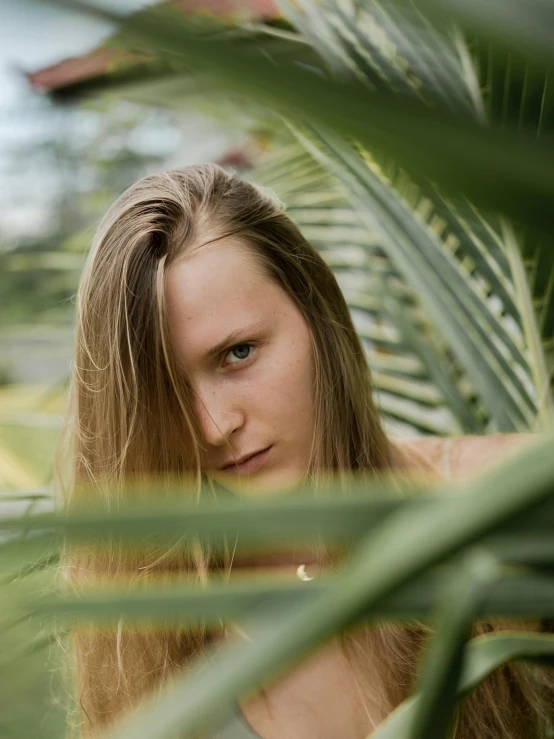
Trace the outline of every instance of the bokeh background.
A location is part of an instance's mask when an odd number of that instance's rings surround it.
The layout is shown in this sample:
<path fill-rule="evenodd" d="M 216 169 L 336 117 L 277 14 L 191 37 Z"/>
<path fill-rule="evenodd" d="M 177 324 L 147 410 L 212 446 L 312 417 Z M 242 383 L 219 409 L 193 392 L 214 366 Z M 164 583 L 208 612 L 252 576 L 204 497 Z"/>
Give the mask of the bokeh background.
<path fill-rule="evenodd" d="M 0 487 L 11 489 L 46 485 L 50 482 L 53 445 L 61 419 L 73 344 L 74 297 L 84 258 L 97 222 L 110 203 L 131 183 L 150 172 L 208 160 L 240 166 L 249 164 L 246 151 L 251 144 L 243 129 L 195 108 L 172 110 L 166 101 L 161 105 L 128 96 L 115 95 L 108 99 L 85 101 L 60 92 L 74 80 L 87 79 L 87 58 L 115 32 L 110 24 L 64 8 L 12 0 L 3 0 L 0 36 L 0 189 L 3 198 L 0 216 L 0 464 Z M 130 0 L 109 5 L 127 13 L 138 10 L 147 3 Z"/>

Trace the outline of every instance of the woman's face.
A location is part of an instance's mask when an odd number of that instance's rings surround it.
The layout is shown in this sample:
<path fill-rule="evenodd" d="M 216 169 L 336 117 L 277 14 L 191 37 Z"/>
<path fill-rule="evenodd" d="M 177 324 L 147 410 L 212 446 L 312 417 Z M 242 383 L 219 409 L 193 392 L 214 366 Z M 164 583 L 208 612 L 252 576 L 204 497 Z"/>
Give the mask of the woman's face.
<path fill-rule="evenodd" d="M 168 268 L 166 279 L 166 298 L 172 346 L 191 379 L 195 392 L 196 406 L 207 451 L 206 470 L 211 478 L 235 492 L 258 492 L 284 489 L 301 481 L 307 470 L 314 428 L 314 365 L 309 328 L 303 314 L 281 286 L 266 276 L 258 259 L 248 248 L 235 239 L 217 242 L 185 255 Z"/>

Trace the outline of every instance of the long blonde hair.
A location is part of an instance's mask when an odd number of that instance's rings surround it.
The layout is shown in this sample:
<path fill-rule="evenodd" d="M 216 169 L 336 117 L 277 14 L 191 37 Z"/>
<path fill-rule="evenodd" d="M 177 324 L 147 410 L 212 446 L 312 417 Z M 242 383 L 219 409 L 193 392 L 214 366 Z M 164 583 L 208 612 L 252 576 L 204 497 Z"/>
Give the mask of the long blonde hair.
<path fill-rule="evenodd" d="M 202 440 L 193 408 L 192 389 L 171 353 L 164 297 L 164 276 L 168 266 L 185 251 L 236 235 L 255 252 L 269 277 L 278 281 L 305 316 L 311 333 L 316 372 L 314 445 L 308 474 L 316 481 L 322 470 L 341 476 L 353 471 L 380 475 L 403 463 L 386 435 L 372 398 L 371 377 L 366 358 L 336 279 L 317 251 L 306 241 L 275 194 L 213 164 L 200 164 L 144 177 L 119 196 L 99 224 L 78 289 L 76 345 L 65 431 L 58 448 L 58 480 L 62 506 L 92 496 L 109 507 L 118 502 L 128 481 L 156 480 L 161 494 L 178 480 L 201 485 Z M 78 710 L 75 728 L 82 737 L 106 727 L 161 686 L 194 655 L 201 654 L 210 635 L 203 626 L 135 628 L 120 625 L 111 629 L 92 626 L 73 630 L 72 649 Z M 144 550 L 124 553 L 113 549 L 103 555 L 74 547 L 66 551 L 61 564 L 74 588 L 102 580 L 182 577 L 205 580 L 216 563 L 200 547 Z M 363 629 L 343 639 L 343 647 L 358 668 L 371 655 L 382 675 L 381 700 L 387 713 L 411 692 L 425 628 L 384 626 Z M 472 706 L 460 720 L 456 736 L 465 739 L 530 737 L 534 719 L 524 711 L 535 698 L 527 680 L 514 668 L 507 668 L 472 695 Z"/>

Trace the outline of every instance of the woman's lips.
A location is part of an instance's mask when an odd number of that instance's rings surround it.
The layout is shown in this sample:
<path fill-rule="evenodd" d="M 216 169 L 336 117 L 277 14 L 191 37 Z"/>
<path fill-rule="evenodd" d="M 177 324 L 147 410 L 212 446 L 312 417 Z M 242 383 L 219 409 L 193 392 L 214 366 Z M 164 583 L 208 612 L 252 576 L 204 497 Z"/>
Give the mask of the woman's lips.
<path fill-rule="evenodd" d="M 248 458 L 245 462 L 238 464 L 233 463 L 223 468 L 222 471 L 227 474 L 232 474 L 236 475 L 245 474 L 249 474 L 254 472 L 261 468 L 268 458 L 272 448 L 271 446 L 261 451 Z"/>

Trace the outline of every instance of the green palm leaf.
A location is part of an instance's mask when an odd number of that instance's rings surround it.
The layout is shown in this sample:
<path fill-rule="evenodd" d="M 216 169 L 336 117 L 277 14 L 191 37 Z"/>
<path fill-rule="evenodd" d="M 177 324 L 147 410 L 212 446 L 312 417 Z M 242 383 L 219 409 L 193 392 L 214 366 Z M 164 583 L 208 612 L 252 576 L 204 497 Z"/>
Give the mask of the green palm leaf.
<path fill-rule="evenodd" d="M 451 735 L 451 727 L 457 700 L 457 689 L 464 658 L 464 647 L 472 624 L 481 609 L 490 586 L 500 575 L 498 564 L 488 553 L 477 550 L 472 552 L 461 561 L 455 573 L 450 577 L 441 600 L 442 611 L 436 635 L 433 639 L 424 658 L 423 672 L 419 681 L 420 698 L 417 702 L 408 734 L 409 739 L 423 739 L 430 736 L 443 739 Z"/>
<path fill-rule="evenodd" d="M 405 279 L 410 281 L 423 305 L 459 357 L 473 383 L 487 400 L 491 412 L 500 429 L 506 431 L 523 427 L 532 421 L 537 408 L 526 384 L 511 362 L 526 373 L 528 366 L 520 348 L 486 303 L 476 295 L 474 289 L 432 231 L 397 197 L 392 189 L 360 159 L 356 152 L 333 134 L 312 128 L 304 142 L 307 147 L 313 141 L 312 150 L 315 156 L 321 153 L 330 169 L 348 189 L 352 201 L 358 203 L 358 212 L 371 228 L 378 231 L 382 240 Z M 495 341 L 491 341 L 491 334 L 510 351 L 509 360 Z M 503 377 L 503 382 L 498 382 L 498 376 Z"/>
<path fill-rule="evenodd" d="M 336 6 L 326 5 L 326 13 L 320 16 L 318 31 L 327 23 L 327 32 L 322 34 L 317 47 L 323 58 L 351 58 L 343 64 L 342 76 L 364 73 L 354 62 L 367 49 L 374 50 L 377 45 L 381 54 L 372 67 L 372 74 L 381 73 L 383 80 L 390 80 L 390 65 L 408 84 L 417 78 L 421 88 L 435 105 L 453 104 L 461 94 L 465 106 L 473 106 L 476 114 L 484 111 L 484 103 L 478 89 L 476 74 L 467 62 L 468 52 L 459 38 L 452 39 L 431 29 L 429 22 L 412 8 L 389 6 L 385 12 L 378 3 L 366 2 L 362 8 L 352 8 L 350 18 Z M 502 301 L 502 310 L 527 331 L 526 342 L 531 350 L 534 382 L 543 399 L 546 372 L 544 366 L 540 366 L 542 350 L 535 345 L 535 325 L 520 314 L 526 308 L 527 286 L 517 279 L 521 267 L 519 254 L 512 254 L 514 280 L 506 257 L 501 228 L 493 229 L 482 216 L 468 218 L 471 209 L 461 204 L 465 217 L 460 216 L 460 204 L 456 209 L 436 188 L 429 185 L 416 188 L 413 183 L 398 183 L 398 174 L 394 171 L 385 178 L 386 184 L 394 184 L 401 195 L 408 189 L 412 192 L 410 205 L 415 213 L 421 214 L 423 201 L 432 208 L 432 216 L 446 223 L 448 228 L 441 235 L 445 244 L 453 238 L 457 240 L 456 255 L 461 265 L 470 262 L 472 276 L 487 287 L 478 291 L 483 303 L 479 315 L 487 317 L 492 312 L 487 299 L 492 291 L 496 301 Z M 303 4 L 304 14 L 291 10 L 289 16 L 309 38 L 314 35 L 309 20 L 316 12 L 312 3 L 307 0 Z M 337 27 L 346 36 L 346 29 L 356 37 L 355 53 L 352 45 L 337 51 Z M 507 353 L 514 358 L 520 357 L 520 366 L 528 372 L 527 359 L 521 356 L 519 347 L 514 348 L 509 332 L 506 347 Z M 389 62 L 382 51 L 393 48 L 394 58 Z M 365 35 L 362 30 L 367 16 L 373 21 Z M 486 231 L 481 227 L 480 239 L 473 226 L 487 225 Z M 436 76 L 441 77 L 441 86 L 435 84 Z M 514 288 L 520 293 L 516 295 L 519 309 L 514 299 Z M 463 271 L 466 281 L 471 284 L 468 273 Z M 423 57 L 428 66 L 416 62 Z M 340 169 L 340 163 L 334 162 L 335 170 Z M 497 336 L 493 319 L 491 327 Z M 321 47 L 329 39 L 326 49 Z M 553 270 L 546 270 L 545 274 L 550 275 Z M 458 294 L 454 284 L 453 293 Z M 386 89 L 395 89 L 393 84 Z"/>
<path fill-rule="evenodd" d="M 494 0 L 489 0 L 485 3 L 474 0 L 462 3 L 455 0 L 424 0 L 422 5 L 438 13 L 446 13 L 467 27 L 502 46 L 509 47 L 520 55 L 530 59 L 538 66 L 554 70 L 554 54 L 552 46 L 551 30 L 554 24 L 554 10 L 549 0 Z"/>
<path fill-rule="evenodd" d="M 171 587 L 151 585 L 123 589 L 119 587 L 99 588 L 79 596 L 52 594 L 37 597 L 27 593 L 25 605 L 27 613 L 32 616 L 56 616 L 57 623 L 72 624 L 84 621 L 94 621 L 115 625 L 122 619 L 127 624 L 178 624 L 202 622 L 210 626 L 219 626 L 222 620 L 229 621 L 242 620 L 262 604 L 268 611 L 293 608 L 330 594 L 340 583 L 340 577 L 329 575 L 315 579 L 308 585 L 299 581 L 289 582 L 259 581 L 247 576 L 233 575 L 230 582 L 219 576 L 213 576 L 210 584 L 200 589 L 194 585 L 175 583 Z M 529 569 L 514 575 L 505 570 L 490 587 L 485 601 L 476 614 L 479 618 L 511 617 L 516 618 L 550 618 L 554 616 L 554 580 L 539 571 Z M 384 599 L 376 606 L 362 612 L 358 621 L 400 620 L 414 618 L 429 618 L 436 610 L 444 573 L 433 570 L 415 578 Z M 552 544 L 547 551 L 544 543 L 541 551 L 533 550 L 533 560 L 543 566 L 551 566 L 553 559 Z M 489 556 L 497 555 L 497 547 L 490 545 L 485 538 L 479 545 Z M 506 546 L 518 547 L 518 536 L 505 537 Z M 512 565 L 526 564 L 524 557 L 516 558 L 513 553 L 508 559 Z M 46 568 L 51 559 L 43 563 Z"/>
<path fill-rule="evenodd" d="M 550 635 L 540 635 L 522 632 L 504 632 L 495 634 L 477 637 L 471 640 L 466 647 L 463 661 L 464 665 L 462 669 L 457 691 L 458 700 L 460 700 L 495 671 L 511 661 L 518 660 L 533 662 L 550 667 L 554 661 L 554 637 Z M 416 695 L 403 703 L 372 733 L 372 739 L 407 739 L 410 724 L 418 707 L 419 696 Z"/>

